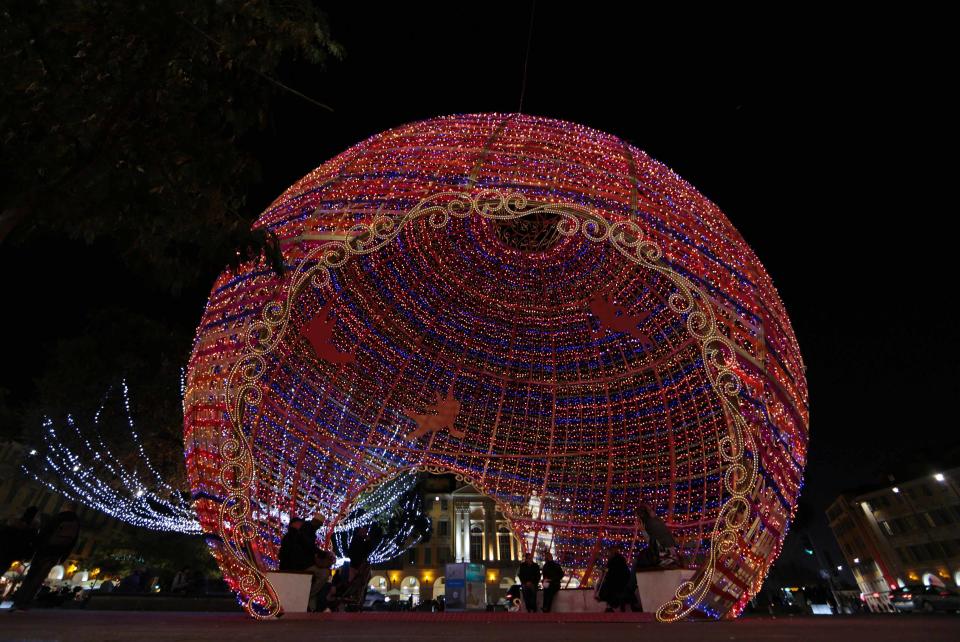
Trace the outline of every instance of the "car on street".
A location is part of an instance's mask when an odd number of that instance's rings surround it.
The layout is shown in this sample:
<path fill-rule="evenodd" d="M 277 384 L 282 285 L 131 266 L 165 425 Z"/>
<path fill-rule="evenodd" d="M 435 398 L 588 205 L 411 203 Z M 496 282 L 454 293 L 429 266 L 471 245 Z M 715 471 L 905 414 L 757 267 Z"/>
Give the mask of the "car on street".
<path fill-rule="evenodd" d="M 910 585 L 890 591 L 890 602 L 898 612 L 929 612 L 942 611 L 955 612 L 960 611 L 960 594 L 954 589 L 934 586 L 914 585 Z"/>

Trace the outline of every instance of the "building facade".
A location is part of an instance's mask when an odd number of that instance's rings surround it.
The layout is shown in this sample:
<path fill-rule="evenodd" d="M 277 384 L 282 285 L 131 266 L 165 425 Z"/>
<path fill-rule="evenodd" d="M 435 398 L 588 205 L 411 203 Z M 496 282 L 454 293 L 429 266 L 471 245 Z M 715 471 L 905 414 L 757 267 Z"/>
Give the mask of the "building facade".
<path fill-rule="evenodd" d="M 445 564 L 458 562 L 482 564 L 485 568 L 487 603 L 494 602 L 504 595 L 515 582 L 516 570 L 523 558 L 523 545 L 511 531 L 509 523 L 494 501 L 471 486 L 457 481 L 451 476 L 427 476 L 417 488 L 423 493 L 424 509 L 431 522 L 431 536 L 391 562 L 374 568 L 370 586 L 395 598 L 407 600 L 411 598 L 417 603 L 444 595 Z"/>
<path fill-rule="evenodd" d="M 869 607 L 874 611 L 891 610 L 886 592 L 899 586 L 942 582 L 948 586 L 960 586 L 960 467 L 860 494 L 844 494 L 837 498 L 826 511 L 832 531 Z"/>

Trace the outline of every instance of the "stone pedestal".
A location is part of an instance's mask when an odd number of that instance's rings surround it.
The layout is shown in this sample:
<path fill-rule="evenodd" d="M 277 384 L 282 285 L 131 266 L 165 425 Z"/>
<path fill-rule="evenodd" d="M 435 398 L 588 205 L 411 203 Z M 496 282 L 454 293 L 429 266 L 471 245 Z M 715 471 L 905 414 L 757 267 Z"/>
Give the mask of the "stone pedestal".
<path fill-rule="evenodd" d="M 594 599 L 595 594 L 593 589 L 561 589 L 555 597 L 552 606 L 552 611 L 560 613 L 587 612 L 603 612 L 607 605 Z M 538 605 L 542 603 L 542 591 L 538 596 Z"/>
<path fill-rule="evenodd" d="M 284 612 L 289 613 L 298 613 L 307 612 L 312 577 L 312 573 L 268 572 L 266 576 L 276 593 Z"/>
<path fill-rule="evenodd" d="M 689 579 L 694 575 L 695 571 L 687 569 L 671 569 L 667 570 L 650 570 L 636 573 L 638 591 L 644 612 L 655 613 L 660 606 L 674 597 L 676 590 L 682 582 Z"/>

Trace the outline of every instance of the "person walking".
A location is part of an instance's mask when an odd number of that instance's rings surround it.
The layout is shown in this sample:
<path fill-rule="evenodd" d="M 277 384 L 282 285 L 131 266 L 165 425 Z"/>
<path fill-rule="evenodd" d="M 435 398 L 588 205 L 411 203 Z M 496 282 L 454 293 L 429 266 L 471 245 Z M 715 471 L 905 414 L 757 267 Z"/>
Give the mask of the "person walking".
<path fill-rule="evenodd" d="M 550 613 L 554 599 L 561 587 L 561 583 L 564 576 L 564 572 L 560 564 L 555 561 L 551 552 L 547 551 L 545 554 L 545 560 L 542 571 L 543 579 L 543 613 Z"/>
<path fill-rule="evenodd" d="M 75 546 L 80 532 L 80 524 L 76 513 L 77 504 L 71 501 L 64 504 L 60 512 L 43 527 L 38 535 L 36 549 L 27 574 L 23 582 L 14 597 L 14 609 L 23 610 L 28 608 L 49 573 L 54 566 L 63 562 Z"/>
<path fill-rule="evenodd" d="M 517 575 L 520 581 L 524 603 L 527 611 L 532 613 L 537 611 L 537 606 L 536 602 L 538 585 L 541 578 L 541 570 L 539 565 L 534 562 L 532 553 L 527 552 L 524 556 L 524 560 L 519 567 Z"/>
<path fill-rule="evenodd" d="M 3 527 L 0 531 L 0 575 L 6 572 L 14 562 L 30 558 L 34 552 L 38 531 L 35 521 L 39 509 L 35 506 L 31 506 L 25 510 L 21 516 Z"/>
<path fill-rule="evenodd" d="M 619 608 L 624 611 L 626 604 L 630 601 L 627 594 L 629 589 L 631 572 L 626 560 L 617 546 L 610 546 L 609 555 L 605 573 L 600 586 L 596 600 L 608 603 L 607 612 L 612 612 Z"/>
<path fill-rule="evenodd" d="M 647 505 L 642 505 L 639 510 L 639 515 L 649 539 L 649 546 L 655 559 L 660 567 L 672 566 L 678 564 L 677 544 L 671 532 L 665 522 L 661 519 Z"/>

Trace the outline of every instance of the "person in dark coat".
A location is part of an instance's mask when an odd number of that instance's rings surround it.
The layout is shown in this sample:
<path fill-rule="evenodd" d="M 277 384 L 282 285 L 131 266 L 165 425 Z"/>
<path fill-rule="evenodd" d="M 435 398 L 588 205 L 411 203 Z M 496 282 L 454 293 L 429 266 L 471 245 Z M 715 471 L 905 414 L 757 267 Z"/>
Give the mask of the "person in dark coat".
<path fill-rule="evenodd" d="M 358 569 L 368 563 L 369 557 L 376 543 L 374 539 L 376 535 L 371 526 L 365 526 L 358 529 L 352 537 L 347 550 L 347 555 L 350 559 L 351 566 L 351 570 Z"/>
<path fill-rule="evenodd" d="M 116 589 L 116 593 L 127 594 L 134 594 L 143 593 L 146 581 L 146 567 L 137 567 L 128 575 L 122 579 Z"/>
<path fill-rule="evenodd" d="M 609 555 L 605 573 L 598 592 L 597 599 L 608 603 L 607 612 L 612 612 L 618 607 L 623 610 L 630 601 L 628 593 L 630 585 L 631 571 L 618 546 L 610 546 Z"/>
<path fill-rule="evenodd" d="M 648 536 L 652 557 L 662 567 L 676 565 L 678 561 L 677 544 L 671 532 L 664 521 L 658 517 L 650 507 L 644 505 L 639 508 L 639 515 Z"/>
<path fill-rule="evenodd" d="M 33 555 L 38 534 L 35 522 L 38 509 L 35 505 L 25 510 L 22 516 L 5 526 L 0 533 L 0 576 L 9 569 L 13 562 L 28 559 Z"/>
<path fill-rule="evenodd" d="M 536 600 L 538 585 L 541 578 L 541 567 L 534 562 L 532 553 L 526 553 L 523 561 L 519 567 L 517 574 L 521 584 L 521 588 L 526 609 L 529 612 L 536 612 Z"/>
<path fill-rule="evenodd" d="M 317 524 L 312 522 L 308 524 L 301 518 L 291 518 L 287 532 L 282 539 L 279 554 L 279 571 L 308 572 L 312 574 L 311 586 L 308 602 L 308 611 L 325 610 L 327 595 L 330 589 L 330 569 L 335 560 L 332 554 L 320 549 L 316 543 Z"/>
<path fill-rule="evenodd" d="M 79 536 L 80 524 L 76 513 L 77 503 L 67 502 L 56 516 L 42 528 L 38 536 L 36 549 L 27 574 L 14 597 L 14 609 L 27 609 L 49 573 L 54 566 L 63 562 L 75 546 Z"/>
<path fill-rule="evenodd" d="M 554 598 L 561 587 L 561 583 L 564 576 L 564 572 L 560 564 L 555 561 L 551 552 L 547 551 L 545 555 L 545 560 L 542 571 L 543 579 L 543 612 L 550 613 Z"/>
<path fill-rule="evenodd" d="M 314 559 L 313 551 L 302 531 L 304 520 L 295 517 L 290 519 L 288 529 L 281 542 L 278 558 L 280 571 L 305 571 L 313 565 Z"/>

